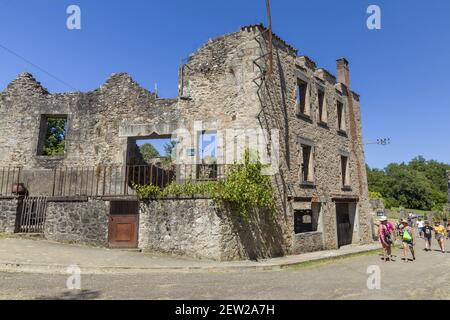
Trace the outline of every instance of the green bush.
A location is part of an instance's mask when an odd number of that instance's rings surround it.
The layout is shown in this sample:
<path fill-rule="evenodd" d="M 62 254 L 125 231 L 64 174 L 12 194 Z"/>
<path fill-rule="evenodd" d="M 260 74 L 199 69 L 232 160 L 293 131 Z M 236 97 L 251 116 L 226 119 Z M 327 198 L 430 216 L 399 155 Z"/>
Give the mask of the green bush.
<path fill-rule="evenodd" d="M 221 205 L 228 204 L 237 210 L 245 220 L 248 220 L 250 212 L 253 208 L 262 208 L 274 210 L 274 194 L 270 177 L 262 174 L 264 166 L 258 159 L 252 161 L 250 150 L 246 150 L 244 154 L 244 159 L 242 163 L 231 166 L 226 172 L 227 179 L 223 181 L 218 181 L 195 183 L 191 181 L 184 184 L 179 184 L 174 182 L 162 189 L 157 186 L 149 185 L 144 186 L 136 185 L 134 187 L 138 195 L 139 199 L 156 199 L 171 196 L 188 196 L 203 195 L 213 199 L 217 204 Z"/>

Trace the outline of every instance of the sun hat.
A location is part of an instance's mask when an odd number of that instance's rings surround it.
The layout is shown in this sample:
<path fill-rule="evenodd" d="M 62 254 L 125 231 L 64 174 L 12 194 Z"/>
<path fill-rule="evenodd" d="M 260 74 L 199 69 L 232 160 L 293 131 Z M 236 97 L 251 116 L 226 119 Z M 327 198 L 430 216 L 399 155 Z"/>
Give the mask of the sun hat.
<path fill-rule="evenodd" d="M 387 217 L 385 216 L 381 216 L 379 219 L 380 222 L 387 221 Z"/>

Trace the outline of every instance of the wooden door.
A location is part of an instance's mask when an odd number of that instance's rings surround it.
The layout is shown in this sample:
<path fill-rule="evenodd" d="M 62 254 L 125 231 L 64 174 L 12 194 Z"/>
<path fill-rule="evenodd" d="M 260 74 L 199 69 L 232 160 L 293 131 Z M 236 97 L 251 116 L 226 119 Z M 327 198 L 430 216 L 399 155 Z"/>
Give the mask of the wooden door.
<path fill-rule="evenodd" d="M 349 204 L 347 203 L 336 203 L 336 211 L 337 229 L 338 243 L 338 247 L 351 244 L 352 242 L 353 231 L 350 219 Z"/>
<path fill-rule="evenodd" d="M 109 246 L 113 248 L 137 248 L 138 244 L 138 225 L 139 221 L 138 206 L 138 202 L 134 201 L 112 201 L 111 204 L 109 220 Z"/>

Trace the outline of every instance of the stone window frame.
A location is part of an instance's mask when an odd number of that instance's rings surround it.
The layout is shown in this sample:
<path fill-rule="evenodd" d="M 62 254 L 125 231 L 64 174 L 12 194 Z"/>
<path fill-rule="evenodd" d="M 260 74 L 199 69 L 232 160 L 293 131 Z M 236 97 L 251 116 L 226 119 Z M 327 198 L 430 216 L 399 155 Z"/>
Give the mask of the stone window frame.
<path fill-rule="evenodd" d="M 299 150 L 299 164 L 300 166 L 299 171 L 299 175 L 300 185 L 303 187 L 315 187 L 315 153 L 316 145 L 313 140 L 306 138 L 300 137 L 298 138 Z M 303 155 L 304 157 L 303 151 L 304 147 L 310 148 L 310 151 L 308 163 L 308 177 L 305 181 L 304 174 L 304 160 Z"/>
<path fill-rule="evenodd" d="M 311 98 L 312 86 L 311 82 L 304 74 L 297 70 L 296 74 L 295 97 L 295 105 L 296 115 L 300 118 L 309 122 L 312 122 L 312 111 Z M 300 90 L 299 89 L 301 84 L 304 88 L 305 93 L 302 100 L 299 94 Z M 301 106 L 301 101 L 305 102 L 303 107 L 304 111 L 302 113 Z"/>
<path fill-rule="evenodd" d="M 339 154 L 340 160 L 339 162 L 340 166 L 340 173 L 341 189 L 344 191 L 350 191 L 352 190 L 351 185 L 351 180 L 350 163 L 351 159 L 350 154 L 348 151 L 343 150 L 339 150 Z M 345 168 L 345 177 L 344 174 L 343 170 L 344 168 L 343 163 L 343 159 L 347 160 L 346 161 Z"/>
<path fill-rule="evenodd" d="M 317 124 L 325 128 L 328 128 L 328 116 L 329 112 L 328 107 L 328 99 L 326 87 L 321 84 L 316 84 L 317 90 Z M 322 95 L 322 104 L 321 101 L 321 93 Z"/>
<path fill-rule="evenodd" d="M 347 137 L 347 110 L 346 105 L 344 101 L 340 95 L 335 100 L 336 117 L 337 133 L 341 135 Z M 342 106 L 342 109 L 340 109 L 340 106 Z"/>
<path fill-rule="evenodd" d="M 35 157 L 40 158 L 56 160 L 60 160 L 66 158 L 67 152 L 67 143 L 70 130 L 71 115 L 67 113 L 54 114 L 50 113 L 43 113 L 39 115 L 39 124 L 36 144 L 35 145 Z M 44 147 L 46 138 L 47 128 L 48 123 L 47 122 L 49 118 L 56 119 L 66 119 L 66 127 L 67 127 L 64 141 L 65 141 L 64 155 L 58 156 L 52 156 L 44 155 L 43 152 Z"/>

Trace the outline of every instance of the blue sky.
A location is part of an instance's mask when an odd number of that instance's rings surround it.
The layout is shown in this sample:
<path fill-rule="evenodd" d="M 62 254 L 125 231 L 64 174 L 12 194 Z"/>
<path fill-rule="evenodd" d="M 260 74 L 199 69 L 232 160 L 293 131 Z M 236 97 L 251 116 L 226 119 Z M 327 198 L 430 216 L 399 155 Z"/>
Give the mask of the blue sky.
<path fill-rule="evenodd" d="M 391 162 L 407 161 L 418 155 L 450 163 L 450 1 L 446 0 L 348 0 L 344 1 L 324 0 L 272 0 L 274 32 L 316 61 L 317 65 L 335 73 L 335 59 L 344 56 L 350 61 L 352 89 L 361 94 L 364 136 L 367 143 L 383 136 L 391 138 L 392 143 L 388 146 L 367 145 L 366 160 L 371 167 L 382 167 Z M 0 48 L 0 89 L 4 89 L 20 72 L 29 71 L 52 92 L 72 91 L 76 89 L 86 91 L 97 88 L 114 72 L 127 72 L 144 87 L 152 90 L 157 82 L 161 97 L 175 97 L 177 89 L 177 71 L 181 62 L 210 38 L 236 31 L 243 25 L 266 21 L 264 0 L 199 0 L 193 1 L 171 0 L 77 0 L 0 0 L 0 45 L 10 49 L 69 85 L 59 82 L 41 70 Z M 82 30 L 68 30 L 66 26 L 66 8 L 73 3 L 81 7 Z M 366 28 L 367 8 L 371 4 L 380 5 L 382 12 L 382 30 L 370 30 Z"/>

